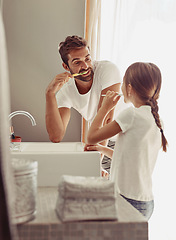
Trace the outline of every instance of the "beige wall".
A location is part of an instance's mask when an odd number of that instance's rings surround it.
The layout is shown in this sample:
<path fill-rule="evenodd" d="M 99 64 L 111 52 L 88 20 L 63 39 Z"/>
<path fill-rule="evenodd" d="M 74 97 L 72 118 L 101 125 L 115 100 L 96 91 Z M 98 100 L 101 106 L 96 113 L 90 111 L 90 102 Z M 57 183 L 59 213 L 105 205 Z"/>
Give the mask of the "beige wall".
<path fill-rule="evenodd" d="M 45 126 L 45 89 L 55 75 L 63 71 L 61 64 L 62 63 L 57 51 L 57 46 L 59 42 L 64 40 L 67 35 L 77 35 L 84 36 L 85 2 L 85 0 L 30 0 L 16 1 L 6 0 L 4 3 L 4 9 L 3 11 L 6 35 L 8 55 L 11 95 L 11 111 L 22 110 L 30 112 L 36 120 L 38 126 L 32 127 L 29 119 L 24 116 L 17 116 L 12 119 L 12 122 L 15 130 L 15 134 L 21 136 L 23 141 L 49 141 Z M 81 117 L 75 110 L 72 110 L 72 116 L 65 136 L 63 141 L 80 141 Z"/>

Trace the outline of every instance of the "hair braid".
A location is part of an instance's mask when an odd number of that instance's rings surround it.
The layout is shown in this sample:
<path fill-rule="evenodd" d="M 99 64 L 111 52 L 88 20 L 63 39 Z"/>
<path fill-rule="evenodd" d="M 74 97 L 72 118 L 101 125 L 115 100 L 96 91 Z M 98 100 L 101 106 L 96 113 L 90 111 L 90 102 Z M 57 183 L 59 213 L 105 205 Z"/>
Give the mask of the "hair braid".
<path fill-rule="evenodd" d="M 162 138 L 162 147 L 164 152 L 168 151 L 167 150 L 167 147 L 168 143 L 165 137 L 162 127 L 160 120 L 159 114 L 158 112 L 159 108 L 158 105 L 157 100 L 152 97 L 153 98 L 151 98 L 147 101 L 147 105 L 150 105 L 151 107 L 151 111 L 154 117 L 156 124 L 160 130 Z"/>
<path fill-rule="evenodd" d="M 159 110 L 157 100 L 158 100 L 161 87 L 162 78 L 160 70 L 155 64 L 151 63 L 136 62 L 129 66 L 125 73 L 124 80 L 124 81 L 127 87 L 129 83 L 139 98 L 143 103 L 148 105 L 151 106 L 151 111 L 156 123 L 156 124 L 160 130 L 161 134 L 162 144 L 163 151 L 167 152 L 167 147 L 168 143 L 163 132 L 163 131 L 158 111 Z"/>

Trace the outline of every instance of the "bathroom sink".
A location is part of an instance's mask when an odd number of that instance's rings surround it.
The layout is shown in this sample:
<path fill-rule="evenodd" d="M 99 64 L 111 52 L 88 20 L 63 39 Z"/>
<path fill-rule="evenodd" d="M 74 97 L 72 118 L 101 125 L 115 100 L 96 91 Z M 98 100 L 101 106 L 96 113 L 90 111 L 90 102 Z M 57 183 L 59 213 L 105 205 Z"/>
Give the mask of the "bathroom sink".
<path fill-rule="evenodd" d="M 21 150 L 17 152 L 18 151 L 11 151 L 12 158 L 20 158 L 38 160 L 38 186 L 58 186 L 59 180 L 62 175 L 83 176 L 100 176 L 100 161 L 101 157 L 100 153 L 95 151 L 89 152 L 84 152 L 84 147 L 83 143 L 79 142 L 63 142 L 59 143 L 45 142 L 21 142 Z"/>
<path fill-rule="evenodd" d="M 60 152 L 83 152 L 84 150 L 84 144 L 80 142 L 63 142 L 59 143 L 45 142 L 22 142 L 21 145 L 21 151 L 24 152 Z"/>

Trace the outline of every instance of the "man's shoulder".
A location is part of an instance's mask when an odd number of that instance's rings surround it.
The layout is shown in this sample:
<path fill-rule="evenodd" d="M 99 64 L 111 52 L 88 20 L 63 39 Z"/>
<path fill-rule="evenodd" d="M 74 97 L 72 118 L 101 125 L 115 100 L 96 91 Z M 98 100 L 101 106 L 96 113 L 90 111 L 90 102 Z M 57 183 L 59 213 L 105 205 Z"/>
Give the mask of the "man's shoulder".
<path fill-rule="evenodd" d="M 101 60 L 103 61 L 94 61 L 93 63 L 93 67 L 94 71 L 106 72 L 108 73 L 112 71 L 120 72 L 119 71 L 119 70 L 117 66 L 117 65 L 110 61 L 106 60 Z"/>
<path fill-rule="evenodd" d="M 115 64 L 112 62 L 108 60 L 103 60 L 99 61 L 93 61 L 93 66 L 97 68 L 98 67 L 105 67 L 116 66 L 117 68 L 116 64 Z"/>
<path fill-rule="evenodd" d="M 117 65 L 110 61 L 104 60 L 102 61 L 95 61 L 93 67 L 94 65 L 94 73 L 95 78 L 98 78 L 102 83 L 104 87 L 107 87 L 117 83 L 120 83 L 121 81 L 121 77 L 120 72 L 117 66 Z"/>

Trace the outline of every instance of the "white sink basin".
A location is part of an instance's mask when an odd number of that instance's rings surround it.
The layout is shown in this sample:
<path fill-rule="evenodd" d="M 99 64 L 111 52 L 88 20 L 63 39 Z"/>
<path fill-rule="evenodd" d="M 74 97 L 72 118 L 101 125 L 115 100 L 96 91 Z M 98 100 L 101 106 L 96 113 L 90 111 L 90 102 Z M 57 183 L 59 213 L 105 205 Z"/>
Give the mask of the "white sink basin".
<path fill-rule="evenodd" d="M 101 157 L 99 152 L 94 151 L 90 152 L 84 152 L 83 148 L 83 144 L 80 142 L 63 142 L 59 143 L 43 142 L 21 142 L 21 152 L 12 151 L 11 154 L 13 158 L 21 158 L 37 160 L 38 162 L 38 186 L 58 186 L 59 179 L 62 175 L 85 176 L 100 176 L 100 161 Z"/>
<path fill-rule="evenodd" d="M 21 151 L 24 152 L 60 152 L 83 152 L 84 150 L 84 144 L 80 142 L 63 142 L 59 143 L 45 142 L 22 142 L 21 145 Z"/>

